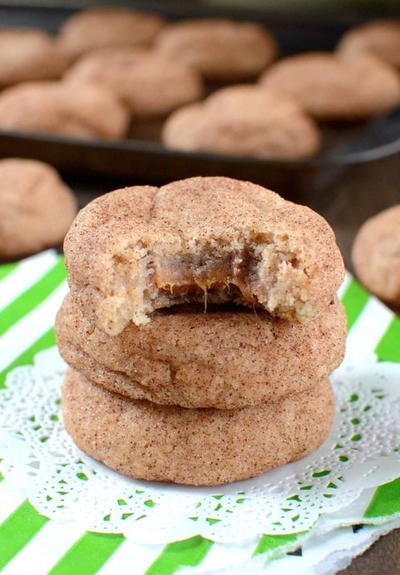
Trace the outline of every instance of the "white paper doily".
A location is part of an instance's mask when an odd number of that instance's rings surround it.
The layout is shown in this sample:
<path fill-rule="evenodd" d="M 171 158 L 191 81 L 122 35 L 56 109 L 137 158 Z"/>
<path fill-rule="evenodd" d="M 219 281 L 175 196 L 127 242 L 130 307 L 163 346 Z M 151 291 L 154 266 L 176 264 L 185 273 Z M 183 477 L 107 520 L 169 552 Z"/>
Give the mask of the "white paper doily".
<path fill-rule="evenodd" d="M 350 503 L 366 488 L 385 483 L 400 475 L 400 364 L 376 363 L 371 359 L 359 366 L 348 363 L 333 374 L 332 381 L 336 398 L 336 418 L 331 434 L 323 446 L 313 454 L 300 461 L 266 473 L 257 478 L 217 488 L 193 488 L 132 480 L 113 472 L 78 450 L 62 427 L 59 396 L 65 366 L 55 347 L 37 354 L 34 365 L 15 369 L 7 378 L 7 389 L 0 391 L 0 470 L 21 488 L 38 510 L 48 517 L 58 520 L 73 520 L 87 530 L 122 533 L 140 543 L 165 543 L 199 534 L 218 542 L 246 542 L 263 533 L 286 534 L 310 529 L 321 514 L 334 512 Z"/>

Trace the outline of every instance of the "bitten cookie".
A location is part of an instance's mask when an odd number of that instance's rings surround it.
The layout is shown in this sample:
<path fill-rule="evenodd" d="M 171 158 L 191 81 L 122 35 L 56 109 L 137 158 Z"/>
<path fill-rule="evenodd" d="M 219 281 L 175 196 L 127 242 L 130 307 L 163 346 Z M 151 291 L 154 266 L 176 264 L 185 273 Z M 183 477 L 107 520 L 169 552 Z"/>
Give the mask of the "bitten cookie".
<path fill-rule="evenodd" d="M 156 46 L 158 50 L 169 57 L 187 63 L 209 80 L 219 80 L 223 81 L 238 80 L 255 77 L 275 59 L 278 50 L 275 41 L 269 32 L 259 24 L 250 22 L 237 22 L 229 20 L 208 19 L 188 20 L 170 25 L 164 28 L 157 40 Z"/>
<path fill-rule="evenodd" d="M 61 243 L 77 211 L 77 204 L 71 190 L 62 182 L 57 173 L 51 166 L 34 160 L 14 159 L 0 160 L 0 258 L 10 258 L 36 252 L 44 248 Z"/>
<path fill-rule="evenodd" d="M 392 65 L 400 68 L 400 22 L 395 20 L 374 20 L 352 28 L 344 34 L 338 45 L 338 50 L 343 52 L 354 53 L 368 53 L 375 56 Z"/>
<path fill-rule="evenodd" d="M 19 28 L 12 29 L 2 28 L 0 32 L 0 87 L 6 87 L 23 81 L 55 79 L 61 77 L 68 64 L 68 59 L 52 37 L 43 31 Z"/>
<path fill-rule="evenodd" d="M 353 120 L 383 114 L 400 103 L 400 80 L 396 71 L 384 62 L 368 54 L 324 53 L 313 52 L 289 57 L 281 60 L 268 70 L 261 78 L 261 84 L 266 88 L 291 97 L 309 113 L 319 120 Z"/>
<path fill-rule="evenodd" d="M 175 307 L 172 312 L 156 312 L 146 326 L 135 326 L 132 322 L 117 336 L 110 337 L 96 327 L 94 314 L 90 304 L 90 294 L 72 292 L 67 296 L 57 316 L 56 327 L 59 350 L 66 362 L 94 382 L 131 399 L 145 399 L 156 403 L 191 408 L 213 407 L 220 409 L 233 409 L 279 400 L 293 393 L 302 392 L 330 374 L 343 359 L 345 339 L 345 319 L 341 303 L 334 302 L 314 320 L 303 324 L 271 318 L 266 312 L 241 309 L 232 310 L 210 309 L 204 314 L 201 306 Z"/>
<path fill-rule="evenodd" d="M 6 90 L 0 94 L 0 129 L 55 134 L 61 134 L 86 139 L 114 139 L 123 137 L 127 131 L 129 119 L 128 112 L 120 101 L 105 88 L 84 84 L 79 86 L 53 82 L 23 83 Z"/>
<path fill-rule="evenodd" d="M 190 151 L 205 151 L 232 155 L 276 159 L 303 159 L 315 155 L 320 148 L 321 140 L 318 127 L 292 99 L 251 86 L 236 86 L 217 91 L 204 102 L 187 106 L 178 110 L 170 116 L 163 127 L 162 140 L 165 147 Z"/>
<path fill-rule="evenodd" d="M 110 335 L 117 335 L 132 321 L 137 325 L 146 324 L 153 310 L 191 301 L 214 303 L 234 302 L 265 309 L 274 315 L 297 321 L 306 321 L 314 317 L 333 300 L 344 275 L 343 263 L 332 229 L 323 218 L 309 208 L 288 202 L 273 192 L 251 183 L 220 177 L 197 178 L 174 182 L 162 187 L 136 187 L 121 189 L 98 198 L 80 211 L 66 238 L 64 245 L 71 289 L 92 288 L 98 326 Z"/>
<path fill-rule="evenodd" d="M 400 204 L 379 213 L 365 222 L 359 231 L 353 244 L 352 257 L 354 268 L 359 278 L 368 289 L 382 299 L 394 305 L 400 305 Z"/>
<path fill-rule="evenodd" d="M 203 90 L 200 76 L 193 70 L 183 63 L 166 58 L 156 52 L 136 49 L 122 48 L 108 48 L 91 53 L 79 60 L 68 72 L 65 78 L 69 82 L 88 82 L 105 87 L 122 99 L 132 112 L 135 119 L 149 118 L 162 116 L 183 105 L 201 98 Z"/>
<path fill-rule="evenodd" d="M 317 383 L 310 391 L 290 396 L 282 402 L 238 410 L 223 411 L 210 409 L 194 410 L 175 407 L 158 406 L 147 401 L 128 401 L 97 386 L 73 370 L 68 370 L 62 392 L 62 404 L 65 427 L 76 443 L 82 450 L 118 472 L 140 479 L 195 485 L 219 485 L 256 476 L 270 469 L 301 458 L 310 453 L 322 444 L 327 437 L 332 423 L 334 408 L 332 392 L 327 379 Z"/>
<path fill-rule="evenodd" d="M 101 6 L 78 12 L 68 19 L 61 28 L 59 35 L 59 44 L 71 57 L 76 58 L 89 51 L 110 46 L 140 46 L 149 45 L 155 38 L 165 23 L 159 15 L 118 7 Z"/>

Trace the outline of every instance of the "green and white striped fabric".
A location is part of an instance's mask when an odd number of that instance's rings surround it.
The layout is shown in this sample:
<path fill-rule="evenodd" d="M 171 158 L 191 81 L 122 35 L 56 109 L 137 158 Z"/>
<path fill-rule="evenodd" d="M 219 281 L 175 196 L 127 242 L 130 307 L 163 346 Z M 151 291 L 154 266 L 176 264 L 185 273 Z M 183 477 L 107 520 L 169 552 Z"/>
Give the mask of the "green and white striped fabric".
<path fill-rule="evenodd" d="M 241 546 L 217 544 L 200 536 L 162 546 L 137 545 L 121 536 L 86 532 L 69 523 L 57 523 L 40 515 L 26 499 L 5 479 L 1 478 L 0 487 L 0 571 L 6 575 L 27 573 L 41 575 L 47 573 L 54 575 L 128 574 L 149 575 L 172 575 L 182 568 L 191 573 L 203 573 L 232 568 L 252 560 L 269 559 L 297 549 L 306 539 L 306 533 L 283 536 L 262 535 L 256 546 Z M 18 366 L 30 364 L 37 353 L 55 345 L 53 326 L 55 315 L 67 290 L 66 275 L 62 257 L 50 250 L 22 261 L 0 266 L 0 389 L 5 387 L 7 373 Z M 365 352 L 365 344 L 377 354 L 379 361 L 400 362 L 400 320 L 348 276 L 339 293 L 347 312 L 349 333 L 348 346 L 355 358 Z M 392 527 L 396 526 L 394 520 L 400 516 L 400 477 L 390 483 L 368 491 L 358 503 L 363 523 L 369 523 L 378 518 Z M 360 530 L 348 527 L 333 530 L 329 544 L 346 535 L 347 541 L 352 533 L 361 540 Z M 306 554 L 297 552 L 278 561 L 301 562 Z M 378 528 L 364 527 L 371 536 Z M 363 333 L 363 350 L 359 345 L 359 333 Z M 262 571 L 269 574 L 269 566 Z"/>

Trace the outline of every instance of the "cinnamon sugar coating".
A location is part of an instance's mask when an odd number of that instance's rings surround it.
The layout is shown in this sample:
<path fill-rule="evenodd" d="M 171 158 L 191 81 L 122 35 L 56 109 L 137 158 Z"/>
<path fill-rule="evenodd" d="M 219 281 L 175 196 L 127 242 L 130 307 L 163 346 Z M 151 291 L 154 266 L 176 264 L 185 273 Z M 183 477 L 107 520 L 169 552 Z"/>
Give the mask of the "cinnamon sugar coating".
<path fill-rule="evenodd" d="M 97 326 L 110 335 L 118 335 L 131 321 L 139 326 L 149 322 L 153 311 L 187 302 L 218 303 L 232 302 L 266 310 L 274 316 L 302 322 L 310 320 L 327 307 L 334 298 L 344 274 L 343 262 L 332 230 L 325 220 L 311 209 L 288 202 L 273 192 L 252 183 L 217 177 L 198 177 L 171 183 L 160 188 L 148 187 L 125 188 L 105 195 L 93 201 L 79 213 L 66 238 L 64 245 L 71 289 L 92 288 Z"/>
<path fill-rule="evenodd" d="M 316 382 L 311 391 L 289 396 L 284 401 L 238 410 L 190 409 L 160 406 L 144 401 L 131 401 L 104 390 L 73 370 L 68 370 L 62 392 L 63 419 L 67 430 L 80 448 L 116 471 L 140 479 L 195 485 L 219 485 L 256 476 L 267 470 L 301 458 L 315 450 L 327 438 L 333 419 L 334 406 L 332 392 L 328 380 Z"/>
<path fill-rule="evenodd" d="M 345 318 L 341 304 L 337 302 L 330 304 L 324 313 L 304 324 L 271 318 L 266 312 L 241 309 L 210 309 L 204 314 L 201 305 L 175 307 L 165 311 L 155 312 L 147 325 L 137 326 L 131 323 L 117 336 L 108 336 L 96 326 L 90 295 L 73 292 L 67 296 L 58 314 L 56 324 L 57 339 L 60 353 L 68 364 L 94 382 L 129 399 L 144 399 L 160 404 L 196 408 L 212 407 L 220 409 L 235 409 L 283 399 L 289 395 L 311 389 L 315 382 L 327 377 L 339 364 L 343 358 L 345 338 Z"/>

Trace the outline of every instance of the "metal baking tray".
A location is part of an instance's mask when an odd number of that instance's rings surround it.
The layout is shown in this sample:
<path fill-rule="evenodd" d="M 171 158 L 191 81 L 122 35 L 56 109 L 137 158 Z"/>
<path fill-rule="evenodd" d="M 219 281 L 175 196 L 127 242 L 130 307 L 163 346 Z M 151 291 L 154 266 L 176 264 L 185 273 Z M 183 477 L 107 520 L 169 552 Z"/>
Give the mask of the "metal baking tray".
<path fill-rule="evenodd" d="M 384 117 L 361 123 L 350 124 L 331 124 L 323 127 L 324 148 L 318 157 L 304 161 L 278 161 L 221 155 L 210 153 L 184 152 L 166 149 L 156 141 L 161 125 L 139 125 L 135 127 L 130 139 L 110 142 L 82 140 L 58 136 L 0 131 L 0 157 L 29 157 L 48 162 L 64 172 L 118 178 L 126 184 L 139 183 L 152 183 L 156 184 L 197 175 L 223 175 L 252 181 L 269 187 L 290 198 L 307 202 L 334 181 L 350 166 L 381 159 L 400 152 L 400 109 Z M 320 16 L 303 16 L 301 20 L 292 15 L 244 10 L 220 8 L 194 3 L 164 2 L 146 2 L 145 8 L 156 10 L 170 19 L 197 17 L 226 16 L 242 19 L 252 18 L 267 24 L 277 37 L 282 55 L 309 50 L 325 50 L 333 48 L 341 34 L 349 25 L 357 23 L 359 17 L 332 18 Z M 13 4 L 1 4 L 0 9 L 0 25 L 33 26 L 55 32 L 63 20 L 78 7 L 69 5 L 56 7 Z M 143 2 L 130 2 L 129 6 L 143 8 Z"/>

